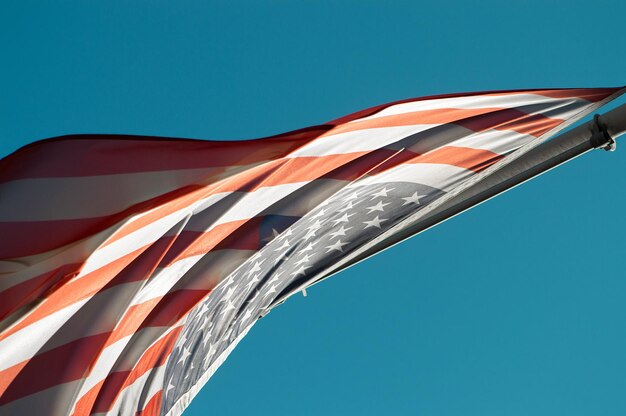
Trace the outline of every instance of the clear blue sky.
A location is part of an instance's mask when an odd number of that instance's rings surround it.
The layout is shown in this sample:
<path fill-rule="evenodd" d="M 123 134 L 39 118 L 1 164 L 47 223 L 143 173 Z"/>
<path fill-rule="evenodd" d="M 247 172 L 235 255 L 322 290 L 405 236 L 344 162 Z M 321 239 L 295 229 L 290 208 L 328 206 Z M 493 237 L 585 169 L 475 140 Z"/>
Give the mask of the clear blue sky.
<path fill-rule="evenodd" d="M 624 271 L 626 220 L 626 146 L 612 154 L 596 151 L 489 202 L 312 288 L 307 298 L 295 297 L 260 321 L 194 401 L 185 414 L 367 415 L 396 414 L 445 416 L 626 415 L 626 278 Z M 368 106 L 402 98 L 438 93 L 509 88 L 617 86 L 626 84 L 625 30 L 626 3 L 622 1 L 426 2 L 362 1 L 236 2 L 236 7 L 204 1 L 120 1 L 2 2 L 0 9 L 0 157 L 36 139 L 71 133 L 117 133 L 212 139 L 254 138 L 316 124 Z"/>

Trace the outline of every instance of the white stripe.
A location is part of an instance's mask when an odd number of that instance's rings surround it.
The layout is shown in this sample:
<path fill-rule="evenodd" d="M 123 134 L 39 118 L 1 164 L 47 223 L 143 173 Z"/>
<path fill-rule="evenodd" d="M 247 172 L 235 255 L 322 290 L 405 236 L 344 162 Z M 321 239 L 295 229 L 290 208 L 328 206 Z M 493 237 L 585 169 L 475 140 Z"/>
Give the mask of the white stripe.
<path fill-rule="evenodd" d="M 287 157 L 291 158 L 298 157 L 303 157 L 324 156 L 334 154 L 343 154 L 357 152 L 364 152 L 382 148 L 394 143 L 401 139 L 414 134 L 439 126 L 439 124 L 420 124 L 422 125 L 399 126 L 375 128 L 352 131 L 324 136 L 324 135 L 291 153 Z"/>
<path fill-rule="evenodd" d="M 49 272 L 64 265 L 77 263 L 81 263 L 85 260 L 86 254 L 92 253 L 108 238 L 116 232 L 116 230 L 124 223 L 119 223 L 90 237 L 69 245 L 40 254 L 21 258 L 14 260 L 0 261 L 0 274 L 2 277 L 0 280 L 0 292 L 20 283 Z"/>
<path fill-rule="evenodd" d="M 394 182 L 410 182 L 424 185 L 442 190 L 446 190 L 471 176 L 476 172 L 450 165 L 442 164 L 418 163 L 420 164 L 404 164 L 393 168 L 376 175 L 367 177 L 350 185 L 350 187 L 354 187 L 371 184 Z"/>
<path fill-rule="evenodd" d="M 79 386 L 80 380 L 77 380 L 66 383 L 58 384 L 51 387 L 20 398 L 1 406 L 0 413 L 4 416 L 23 416 L 39 415 L 54 416 L 66 416 L 70 414 L 68 410 L 74 397 L 74 393 Z"/>
<path fill-rule="evenodd" d="M 220 217 L 207 231 L 214 228 L 219 225 L 229 222 L 249 219 L 255 217 L 270 206 L 306 185 L 311 181 L 303 181 L 294 183 L 284 184 L 261 188 L 252 192 L 242 193 L 242 197 L 230 208 L 223 213 Z"/>
<path fill-rule="evenodd" d="M 87 261 L 77 279 L 114 261 L 159 239 L 164 233 L 188 215 L 192 214 L 200 205 L 207 207 L 233 193 L 225 192 L 220 194 L 215 194 L 196 202 L 191 205 L 157 220 L 97 250 Z M 204 231 L 209 231 L 217 226 L 227 222 L 252 218 L 271 205 L 282 198 L 310 182 L 303 182 L 260 188 L 254 191 L 243 193 L 241 198 L 216 221 Z"/>
<path fill-rule="evenodd" d="M 536 139 L 534 136 L 523 134 L 514 131 L 506 130 L 489 130 L 482 132 L 475 133 L 449 143 L 452 146 L 465 147 L 480 150 L 485 150 L 502 155 L 507 154 L 516 149 Z"/>
<path fill-rule="evenodd" d="M 200 254 L 182 259 L 164 268 L 157 269 L 151 277 L 146 285 L 134 298 L 133 304 L 139 304 L 149 300 L 165 296 L 187 271 L 197 263 L 204 255 Z"/>
<path fill-rule="evenodd" d="M 182 219 L 189 211 L 193 211 L 195 205 L 207 202 L 202 199 L 191 206 L 162 218 L 141 228 L 98 250 L 86 261 L 85 265 L 79 274 L 74 280 L 82 279 L 87 275 L 130 253 L 155 241 Z M 278 200 L 309 182 L 274 186 L 247 193 L 238 201 L 232 209 L 227 211 L 209 230 L 222 223 L 230 221 L 252 218 Z M 201 256 L 196 256 L 185 260 L 173 265 L 171 271 L 163 272 L 156 278 L 151 279 L 149 286 L 137 296 L 134 303 L 139 303 L 152 298 L 166 294 L 187 270 L 193 266 Z M 27 349 L 19 357 L 31 358 L 33 351 Z M 220 200 L 223 195 L 213 195 L 207 199 Z M 12 335 L 16 336 L 26 329 L 40 322 L 40 320 Z M 71 306 L 84 304 L 87 300 L 82 300 Z M 53 315 L 59 314 L 65 316 L 61 311 L 57 311 Z M 68 315 L 65 320 L 69 319 Z"/>
<path fill-rule="evenodd" d="M 35 355 L 86 337 L 111 332 L 132 306 L 142 302 L 134 300 L 141 294 L 144 281 L 137 281 L 118 285 L 76 301 L 69 305 L 50 313 L 19 330 L 0 342 L 0 370 L 31 358 Z M 79 315 L 89 316 L 91 319 L 74 319 Z"/>
<path fill-rule="evenodd" d="M 416 135 L 416 141 L 424 139 L 431 134 L 441 134 L 436 128 L 454 126 L 453 122 L 443 124 L 418 124 L 406 126 L 400 126 L 368 128 L 335 134 L 324 135 L 291 153 L 288 157 L 307 156 L 324 156 L 332 154 L 340 154 L 371 151 L 389 146 L 412 135 Z M 544 107 L 535 109 L 527 115 L 542 115 L 549 118 L 560 119 L 567 119 L 579 113 L 582 109 L 580 102 L 573 100 L 552 100 Z M 482 134 L 481 131 L 475 134 Z"/>
<path fill-rule="evenodd" d="M 224 275 L 229 273 L 254 252 L 250 250 L 222 250 L 213 253 L 196 255 L 182 259 L 166 267 L 157 269 L 147 281 L 132 282 L 115 286 L 53 312 L 21 329 L 0 342 L 0 371 L 30 358 L 35 355 L 82 338 L 112 331 L 132 307 L 154 299 L 158 299 L 168 294 L 184 275 L 190 281 L 184 285 L 184 289 L 207 290 L 215 286 Z M 211 282 L 204 281 L 200 282 L 185 274 L 201 259 L 211 263 Z M 96 319 L 73 321 L 70 329 L 66 323 L 78 313 L 86 313 L 80 309 L 88 302 L 91 304 L 84 306 L 103 311 Z M 199 274 L 206 274 L 207 270 L 198 270 Z M 217 264 L 218 270 L 213 269 Z M 224 269 L 220 274 L 220 269 Z"/>
<path fill-rule="evenodd" d="M 499 154 L 506 154 L 535 139 L 532 135 L 523 134 L 509 130 L 488 130 L 481 132 L 475 132 L 460 126 L 452 124 L 448 124 L 423 134 L 419 134 L 412 138 L 410 143 L 401 142 L 402 146 L 400 146 L 418 154 L 425 154 L 432 151 L 440 149 L 446 146 L 455 146 L 490 151 Z M 399 144 L 394 147 L 400 147 Z"/>
<path fill-rule="evenodd" d="M 51 336 L 65 324 L 67 320 L 77 312 L 89 299 L 84 299 L 73 304 L 41 319 L 0 341 L 0 371 L 4 370 L 10 367 L 30 358 L 38 352 L 49 340 Z"/>
<path fill-rule="evenodd" d="M 155 172 L 78 177 L 20 179 L 0 184 L 0 194 L 4 202 L 0 202 L 0 221 L 25 221 L 64 220 L 100 217 L 117 213 L 133 205 L 202 180 L 214 170 L 206 168 Z"/>
<path fill-rule="evenodd" d="M 446 98 L 434 99 L 397 104 L 386 108 L 370 116 L 365 117 L 352 121 L 351 123 L 388 116 L 420 111 L 448 109 L 474 109 L 497 108 L 512 108 L 530 105 L 540 104 L 569 103 L 575 102 L 581 105 L 589 104 L 588 101 L 578 98 L 568 98 L 564 99 L 554 98 L 533 94 L 526 94 L 512 93 L 507 95 L 480 95 Z"/>
<path fill-rule="evenodd" d="M 133 415 L 139 410 L 143 409 L 149 400 L 159 391 L 163 389 L 163 384 L 166 365 L 162 365 L 147 372 L 138 378 L 130 385 L 123 390 L 111 409 L 105 413 L 97 413 L 93 415 Z"/>
<path fill-rule="evenodd" d="M 99 249 L 90 256 L 77 278 L 77 279 L 103 267 L 112 262 L 122 257 L 156 241 L 163 236 L 173 227 L 187 216 L 191 214 L 197 205 L 204 204 L 211 205 L 219 201 L 231 193 L 226 192 L 225 193 L 215 194 L 208 197 L 158 219 L 130 233 Z M 136 221 L 140 218 L 135 216 L 129 223 Z"/>
<path fill-rule="evenodd" d="M 131 334 L 104 348 L 93 366 L 87 378 L 84 379 L 80 390 L 76 397 L 79 398 L 81 397 L 101 381 L 104 380 L 111 371 L 111 369 L 120 356 L 124 351 L 130 340 L 133 338 L 134 334 Z"/>
<path fill-rule="evenodd" d="M 168 335 L 174 330 L 180 328 L 180 324 L 169 328 L 157 327 L 144 328 L 138 332 L 121 339 L 104 349 L 95 365 L 92 369 L 88 377 L 84 379 L 83 383 L 79 392 L 76 396 L 74 407 L 77 405 L 81 398 L 99 383 L 104 380 L 111 372 L 129 371 L 133 369 L 148 349 Z M 131 339 L 133 342 L 132 351 L 128 351 L 127 346 Z M 139 338 L 146 338 L 141 342 L 137 342 Z"/>

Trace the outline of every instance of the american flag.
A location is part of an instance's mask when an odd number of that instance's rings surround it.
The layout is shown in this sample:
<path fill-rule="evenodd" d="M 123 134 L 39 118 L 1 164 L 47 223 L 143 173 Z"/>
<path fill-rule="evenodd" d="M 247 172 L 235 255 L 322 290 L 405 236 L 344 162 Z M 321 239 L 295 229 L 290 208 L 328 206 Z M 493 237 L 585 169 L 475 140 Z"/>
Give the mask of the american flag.
<path fill-rule="evenodd" d="M 623 90 L 608 88 L 501 91 L 417 98 L 378 106 L 320 125 L 264 139 L 241 141 L 208 141 L 113 135 L 66 136 L 32 143 L 0 161 L 0 415 L 44 414 L 55 415 L 118 414 L 131 415 L 179 415 L 257 320 L 292 295 L 334 273 L 376 243 L 403 230 L 415 214 L 432 208 L 497 170 L 562 129 L 619 95 Z"/>

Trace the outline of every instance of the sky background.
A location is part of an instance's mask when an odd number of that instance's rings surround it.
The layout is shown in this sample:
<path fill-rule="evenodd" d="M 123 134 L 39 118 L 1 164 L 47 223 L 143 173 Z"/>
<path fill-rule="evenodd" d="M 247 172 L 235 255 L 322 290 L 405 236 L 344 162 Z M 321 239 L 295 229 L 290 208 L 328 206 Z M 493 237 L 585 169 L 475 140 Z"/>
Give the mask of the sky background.
<path fill-rule="evenodd" d="M 352 268 L 310 289 L 308 297 L 296 296 L 261 320 L 194 400 L 185 415 L 346 415 L 412 414 L 433 416 L 626 415 L 626 279 L 624 274 L 626 215 L 626 146 L 614 153 L 595 151 Z M 211 139 L 240 139 L 261 137 L 323 122 L 366 107 L 398 99 L 440 93 L 516 88 L 620 86 L 626 84 L 625 2 L 539 1 L 535 2 L 363 1 L 321 2 L 98 1 L 58 2 L 3 1 L 0 8 L 0 157 L 38 139 L 73 133 L 116 133 Z"/>

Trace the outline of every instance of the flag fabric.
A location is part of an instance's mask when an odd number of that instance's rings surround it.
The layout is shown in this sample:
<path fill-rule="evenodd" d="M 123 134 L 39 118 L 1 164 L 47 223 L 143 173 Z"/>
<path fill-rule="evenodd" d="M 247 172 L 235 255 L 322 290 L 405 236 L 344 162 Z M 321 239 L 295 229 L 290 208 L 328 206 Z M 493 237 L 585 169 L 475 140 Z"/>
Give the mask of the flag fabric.
<path fill-rule="evenodd" d="M 380 239 L 400 231 L 415 214 L 433 208 L 623 92 L 614 88 L 482 92 L 417 98 L 374 107 L 321 125 L 263 139 L 243 141 L 209 141 L 109 135 L 67 136 L 32 143 L 0 161 L 0 414 L 88 415 L 92 414 L 179 415 L 257 320 L 292 295 L 325 278 Z"/>

